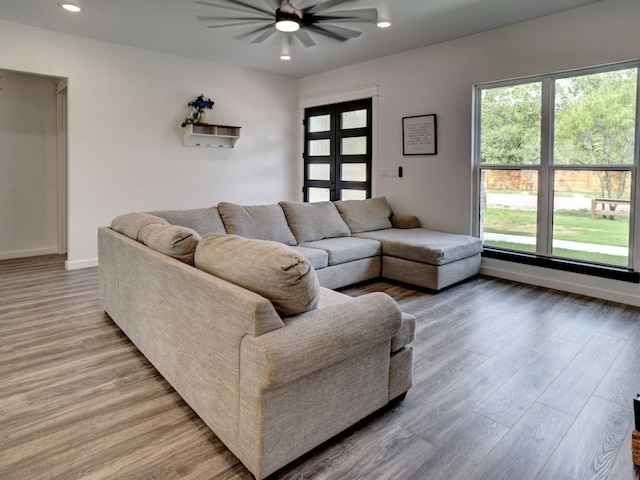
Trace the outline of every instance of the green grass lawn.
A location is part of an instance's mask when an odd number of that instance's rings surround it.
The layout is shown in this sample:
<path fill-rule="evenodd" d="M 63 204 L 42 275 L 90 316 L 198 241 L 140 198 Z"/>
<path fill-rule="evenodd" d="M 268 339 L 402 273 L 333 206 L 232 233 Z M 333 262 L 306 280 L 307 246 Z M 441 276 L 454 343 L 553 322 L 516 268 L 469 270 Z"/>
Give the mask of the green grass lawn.
<path fill-rule="evenodd" d="M 628 247 L 629 237 L 629 218 L 621 216 L 606 219 L 601 216 L 592 220 L 589 211 L 577 212 L 559 211 L 554 214 L 554 239 L 585 243 L 623 247 Z M 486 208 L 484 218 L 484 232 L 489 233 L 497 233 L 530 237 L 536 237 L 536 211 L 501 208 Z M 621 256 L 564 249 L 555 249 L 553 253 L 557 256 L 577 259 L 607 264 L 627 266 L 628 262 L 627 256 Z M 535 253 L 535 246 L 515 243 L 486 240 L 485 245 Z"/>
<path fill-rule="evenodd" d="M 614 217 L 614 219 L 604 219 L 601 215 L 596 219 L 591 219 L 590 212 L 557 212 L 554 216 L 554 239 L 605 245 L 627 247 L 629 239 L 629 218 L 625 216 Z M 498 208 L 486 208 L 484 219 L 484 231 L 488 233 L 499 233 L 535 237 L 537 220 L 535 211 Z"/>

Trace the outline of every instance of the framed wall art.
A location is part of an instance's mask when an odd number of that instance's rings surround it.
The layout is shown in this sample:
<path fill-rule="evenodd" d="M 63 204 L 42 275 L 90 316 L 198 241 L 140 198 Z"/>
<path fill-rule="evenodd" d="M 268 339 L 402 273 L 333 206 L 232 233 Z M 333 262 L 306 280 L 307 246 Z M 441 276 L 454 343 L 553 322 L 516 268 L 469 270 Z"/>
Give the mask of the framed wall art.
<path fill-rule="evenodd" d="M 403 155 L 437 155 L 437 129 L 436 114 L 427 114 L 429 115 L 411 116 L 402 118 L 403 132 Z"/>

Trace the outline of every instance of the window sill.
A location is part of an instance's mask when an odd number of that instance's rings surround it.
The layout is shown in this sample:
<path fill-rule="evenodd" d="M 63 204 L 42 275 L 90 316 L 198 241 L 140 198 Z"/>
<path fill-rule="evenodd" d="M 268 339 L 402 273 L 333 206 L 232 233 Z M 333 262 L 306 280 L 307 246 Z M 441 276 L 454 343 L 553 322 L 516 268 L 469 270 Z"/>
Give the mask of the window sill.
<path fill-rule="evenodd" d="M 505 250 L 488 247 L 484 247 L 482 254 L 483 257 L 496 259 L 546 268 L 588 275 L 628 282 L 633 283 L 640 283 L 640 273 L 628 268 L 609 266 L 572 260 L 545 257 L 534 254 Z"/>

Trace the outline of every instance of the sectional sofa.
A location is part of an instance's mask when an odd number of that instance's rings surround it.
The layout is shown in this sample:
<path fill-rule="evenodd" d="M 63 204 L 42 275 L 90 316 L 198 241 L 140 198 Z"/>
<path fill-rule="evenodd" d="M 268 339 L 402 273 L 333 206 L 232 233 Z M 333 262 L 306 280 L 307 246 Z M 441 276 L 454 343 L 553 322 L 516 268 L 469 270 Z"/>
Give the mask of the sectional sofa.
<path fill-rule="evenodd" d="M 151 213 L 163 218 L 171 224 L 190 227 L 201 235 L 212 232 L 234 234 L 249 238 L 275 241 L 291 246 L 309 260 L 314 268 L 322 286 L 334 289 L 379 277 L 402 282 L 437 291 L 475 275 L 479 272 L 482 243 L 477 237 L 439 232 L 421 227 L 416 216 L 395 214 L 384 196 L 371 199 L 313 203 L 283 201 L 278 204 L 247 206 L 224 202 L 208 209 L 156 211 Z"/>
<path fill-rule="evenodd" d="M 98 228 L 100 296 L 103 309 L 165 378 L 257 479 L 262 479 L 407 392 L 412 384 L 412 342 L 415 330 L 415 318 L 400 311 L 395 301 L 384 293 L 372 293 L 354 299 L 332 289 L 383 275 L 436 290 L 478 273 L 480 241 L 468 236 L 439 233 L 420 228 L 415 217 L 394 215 L 384 197 L 368 200 L 313 204 L 291 202 L 269 205 L 245 206 L 223 202 L 212 208 L 124 214 L 114 219 L 110 227 Z"/>

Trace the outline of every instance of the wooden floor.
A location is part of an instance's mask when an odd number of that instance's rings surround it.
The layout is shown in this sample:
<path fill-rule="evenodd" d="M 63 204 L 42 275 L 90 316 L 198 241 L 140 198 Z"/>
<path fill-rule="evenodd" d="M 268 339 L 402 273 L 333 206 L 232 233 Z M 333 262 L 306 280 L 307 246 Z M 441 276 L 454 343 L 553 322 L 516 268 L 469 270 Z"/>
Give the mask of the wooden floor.
<path fill-rule="evenodd" d="M 383 290 L 395 298 L 404 310 L 416 316 L 414 385 L 405 400 L 371 417 L 274 475 L 278 479 L 618 479 L 640 479 L 640 470 L 632 464 L 630 448 L 633 425 L 632 399 L 640 390 L 640 310 L 610 302 L 481 277 L 435 295 L 382 281 L 345 291 L 352 296 Z M 62 256 L 0 261 L 0 479 L 250 479 L 248 472 L 146 361 L 99 307 L 96 268 L 66 272 Z"/>

